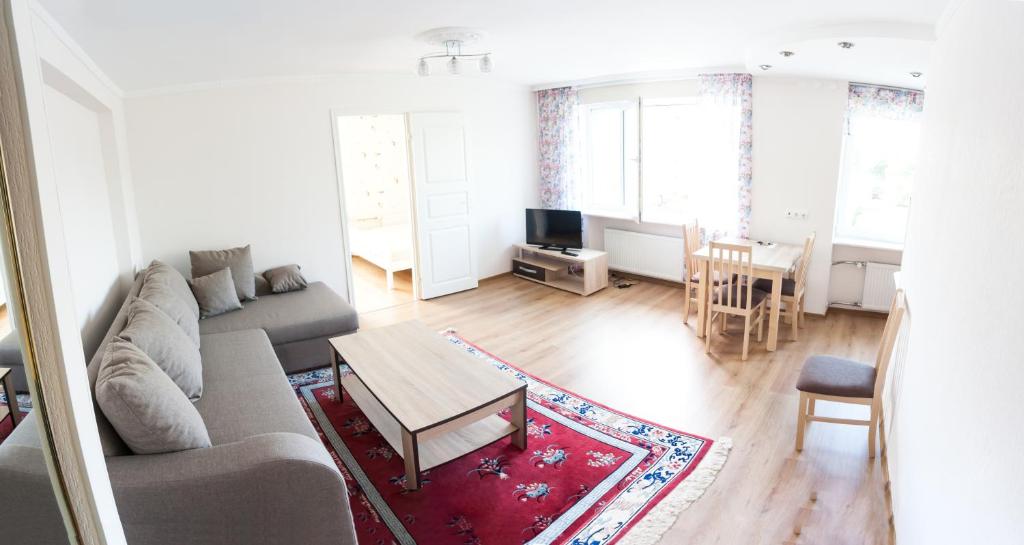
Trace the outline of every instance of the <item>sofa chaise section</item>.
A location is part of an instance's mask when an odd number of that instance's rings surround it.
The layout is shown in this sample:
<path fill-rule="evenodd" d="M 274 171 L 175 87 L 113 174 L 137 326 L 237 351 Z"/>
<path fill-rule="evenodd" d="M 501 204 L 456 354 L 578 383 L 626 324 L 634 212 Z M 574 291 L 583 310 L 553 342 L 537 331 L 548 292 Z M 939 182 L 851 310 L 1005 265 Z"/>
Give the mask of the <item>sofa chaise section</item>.
<path fill-rule="evenodd" d="M 356 312 L 343 298 L 322 282 L 312 282 L 303 290 L 279 294 L 261 295 L 257 300 L 246 302 L 242 309 L 200 320 L 200 333 L 205 334 L 252 329 L 261 329 L 265 331 L 284 370 L 289 373 L 330 365 L 330 351 L 328 339 L 353 332 L 358 328 L 358 317 Z"/>

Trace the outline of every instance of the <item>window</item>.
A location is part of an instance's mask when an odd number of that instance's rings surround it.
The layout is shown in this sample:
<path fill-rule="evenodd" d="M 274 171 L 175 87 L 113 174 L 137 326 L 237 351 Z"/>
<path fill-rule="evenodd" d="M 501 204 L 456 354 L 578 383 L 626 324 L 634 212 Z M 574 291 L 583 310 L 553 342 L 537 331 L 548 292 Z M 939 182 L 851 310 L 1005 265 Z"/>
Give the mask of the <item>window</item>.
<path fill-rule="evenodd" d="M 838 198 L 836 237 L 897 244 L 904 242 L 910 203 L 912 183 L 916 169 L 919 138 L 919 125 L 918 121 L 873 118 L 860 120 L 852 131 L 846 136 Z"/>
<path fill-rule="evenodd" d="M 631 219 L 649 223 L 681 225 L 699 218 L 703 225 L 734 225 L 737 207 L 738 151 L 739 125 L 735 108 L 699 102 L 695 96 L 669 99 L 602 103 L 585 105 L 580 110 L 582 195 L 584 214 Z"/>
<path fill-rule="evenodd" d="M 710 104 L 699 104 L 695 98 L 643 102 L 641 123 L 642 141 L 642 196 L 641 217 L 644 222 L 681 225 L 700 217 L 709 223 L 719 223 L 714 219 L 723 218 L 727 226 L 735 216 L 738 126 L 733 110 Z"/>
<path fill-rule="evenodd" d="M 582 193 L 584 212 L 591 215 L 637 219 L 637 202 L 639 193 L 638 112 L 636 103 L 630 101 L 586 105 L 581 110 L 580 126 L 583 136 L 581 140 L 582 150 L 581 178 L 584 182 Z"/>
<path fill-rule="evenodd" d="M 838 190 L 835 235 L 836 239 L 902 245 L 905 237 L 910 206 L 912 185 L 916 169 L 920 134 L 919 103 L 907 105 L 895 102 L 890 99 L 888 103 L 878 101 L 875 96 L 903 96 L 917 92 L 862 86 L 850 92 L 858 92 L 858 102 L 851 101 Z M 861 102 L 866 95 L 873 103 Z"/>

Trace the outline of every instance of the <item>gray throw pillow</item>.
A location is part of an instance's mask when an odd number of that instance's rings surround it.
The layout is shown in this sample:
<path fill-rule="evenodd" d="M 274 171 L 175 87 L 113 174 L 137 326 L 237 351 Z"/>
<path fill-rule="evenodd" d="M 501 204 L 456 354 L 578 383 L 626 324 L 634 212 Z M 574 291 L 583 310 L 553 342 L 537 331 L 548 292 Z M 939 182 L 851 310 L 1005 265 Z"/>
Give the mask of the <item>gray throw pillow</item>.
<path fill-rule="evenodd" d="M 144 283 L 139 293 L 139 298 L 144 299 L 158 308 L 178 324 L 178 325 L 193 342 L 196 347 L 200 347 L 200 337 L 198 323 L 198 318 L 185 303 L 167 285 L 160 283 Z"/>
<path fill-rule="evenodd" d="M 273 292 L 269 283 L 263 274 L 259 273 L 255 273 L 255 292 L 257 297 L 268 295 L 271 295 Z"/>
<path fill-rule="evenodd" d="M 230 268 L 224 268 L 216 272 L 201 277 L 195 278 L 191 281 L 191 288 L 199 305 L 201 318 L 206 318 L 243 308 L 237 296 Z"/>
<path fill-rule="evenodd" d="M 163 283 L 182 299 L 198 319 L 199 316 L 199 309 L 191 291 L 184 276 L 174 268 L 158 260 L 154 260 L 144 272 L 144 283 Z"/>
<path fill-rule="evenodd" d="M 305 289 L 308 285 L 306 279 L 302 276 L 299 266 L 294 264 L 271 269 L 264 272 L 264 276 L 270 284 L 273 293 L 281 293 Z"/>
<path fill-rule="evenodd" d="M 194 401 L 200 398 L 203 390 L 202 363 L 199 349 L 177 324 L 177 323 L 155 306 L 143 299 L 132 297 L 130 303 L 125 327 L 118 336 L 130 342 L 144 352 L 156 365 L 162 369 L 190 400 Z"/>
<path fill-rule="evenodd" d="M 208 275 L 225 268 L 230 268 L 238 300 L 255 300 L 255 278 L 250 246 L 246 246 L 224 250 L 202 251 L 190 251 L 191 275 L 193 279 Z"/>
<path fill-rule="evenodd" d="M 107 419 L 131 450 L 137 454 L 153 454 L 179 451 L 212 446 L 209 434 L 201 415 L 180 389 L 142 350 L 125 340 L 115 337 L 107 346 L 99 369 L 95 387 L 96 400 Z"/>

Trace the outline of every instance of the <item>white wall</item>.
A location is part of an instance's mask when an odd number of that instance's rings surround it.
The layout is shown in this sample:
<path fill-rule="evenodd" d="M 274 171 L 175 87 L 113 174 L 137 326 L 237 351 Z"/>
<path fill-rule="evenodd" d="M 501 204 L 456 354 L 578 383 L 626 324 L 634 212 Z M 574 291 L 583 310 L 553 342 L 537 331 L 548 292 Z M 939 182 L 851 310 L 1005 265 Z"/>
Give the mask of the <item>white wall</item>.
<path fill-rule="evenodd" d="M 908 355 L 889 451 L 897 540 L 902 545 L 935 545 L 973 543 L 996 545 L 1021 543 L 1024 530 L 1024 436 L 1019 432 L 1024 415 L 1021 393 L 1024 383 L 1019 326 L 1024 298 L 1016 285 L 1024 260 L 1020 239 L 1024 229 L 1024 104 L 1020 96 L 1024 78 L 1024 2 L 1001 0 L 953 1 L 931 57 L 919 177 L 916 185 L 904 262 L 904 275 L 911 318 Z"/>
<path fill-rule="evenodd" d="M 126 104 L 130 146 L 143 251 L 146 259 L 159 258 L 188 272 L 187 251 L 252 243 L 256 269 L 297 262 L 311 279 L 325 281 L 343 295 L 347 287 L 331 115 L 346 115 L 441 111 L 463 111 L 471 144 L 470 167 L 477 198 L 474 209 L 480 273 L 483 278 L 511 270 L 511 245 L 524 237 L 522 209 L 539 205 L 535 99 L 529 89 L 483 78 L 358 75 L 344 77 L 253 82 L 127 99 Z"/>
<path fill-rule="evenodd" d="M 42 84 L 33 98 L 40 101 L 42 114 L 36 117 L 37 125 L 33 128 L 46 143 L 36 148 L 44 175 L 52 176 L 57 192 L 60 225 L 64 233 L 63 248 L 67 253 L 75 309 L 86 359 L 90 358 L 104 335 L 138 266 L 138 233 L 135 223 L 131 179 L 127 164 L 121 92 L 42 8 L 31 2 L 33 46 L 36 66 Z"/>
<path fill-rule="evenodd" d="M 52 157 L 66 245 L 76 312 L 87 357 L 96 349 L 119 306 L 121 277 L 117 240 L 113 226 L 100 120 L 98 114 L 47 84 L 44 95 Z"/>
<path fill-rule="evenodd" d="M 753 167 L 751 219 L 751 238 L 801 244 L 809 233 L 816 230 L 816 241 L 807 281 L 806 303 L 808 312 L 823 314 L 827 309 L 832 251 L 831 245 L 842 142 L 843 125 L 849 87 L 846 81 L 787 78 L 755 78 L 753 93 Z M 808 212 L 807 219 L 793 220 L 785 218 L 786 209 L 801 209 Z"/>

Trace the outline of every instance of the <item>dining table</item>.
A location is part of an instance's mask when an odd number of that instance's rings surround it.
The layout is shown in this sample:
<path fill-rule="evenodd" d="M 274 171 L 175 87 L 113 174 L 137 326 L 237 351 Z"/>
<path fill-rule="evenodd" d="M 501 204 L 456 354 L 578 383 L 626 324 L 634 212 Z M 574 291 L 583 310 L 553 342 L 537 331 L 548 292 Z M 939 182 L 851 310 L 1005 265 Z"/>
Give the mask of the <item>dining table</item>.
<path fill-rule="evenodd" d="M 793 270 L 803 251 L 802 246 L 782 243 L 727 237 L 714 242 L 741 245 L 749 245 L 751 249 L 752 275 L 756 278 L 771 280 L 770 312 L 768 337 L 766 347 L 768 351 L 776 351 L 778 337 L 783 278 Z M 709 278 L 710 246 L 706 245 L 694 253 L 699 269 L 698 299 L 697 336 L 704 338 L 707 313 L 707 303 L 709 299 L 708 284 L 704 279 Z"/>

